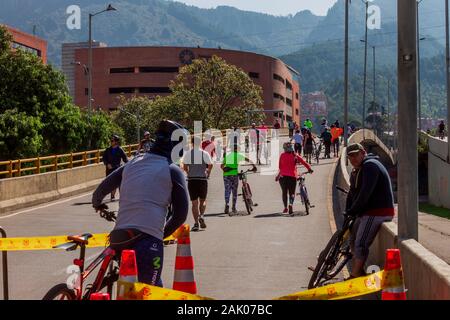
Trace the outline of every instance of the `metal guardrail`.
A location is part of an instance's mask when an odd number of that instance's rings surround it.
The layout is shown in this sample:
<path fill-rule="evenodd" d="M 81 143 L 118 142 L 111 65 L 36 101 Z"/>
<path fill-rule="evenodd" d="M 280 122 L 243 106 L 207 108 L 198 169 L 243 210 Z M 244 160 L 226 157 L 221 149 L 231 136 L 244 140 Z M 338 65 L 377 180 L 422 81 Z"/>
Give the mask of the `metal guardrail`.
<path fill-rule="evenodd" d="M 25 175 L 32 175 L 61 170 L 101 163 L 104 149 L 55 155 L 24 159 L 4 161 L 0 161 L 0 179 L 6 177 L 6 178 L 19 177 Z M 138 144 L 132 144 L 123 147 L 129 158 L 137 150 Z M 226 144 L 227 135 L 226 134 L 227 130 L 222 130 L 221 132 Z M 251 127 L 243 127 L 240 129 L 247 131 Z M 280 129 L 280 133 L 285 131 L 287 129 Z M 270 130 L 272 127 L 266 127 Z"/>
<path fill-rule="evenodd" d="M 8 251 L 2 251 L 2 268 L 3 274 L 2 278 L 3 282 L 3 299 L 5 300 L 9 300 L 9 291 L 8 272 L 7 252 Z M 7 235 L 5 230 L 1 227 L 0 228 L 0 233 L 2 238 L 7 238 Z"/>
<path fill-rule="evenodd" d="M 62 154 L 58 155 L 46 156 L 34 158 L 14 160 L 4 161 L 0 161 L 0 178 L 6 176 L 7 178 L 18 177 L 23 175 L 38 174 L 50 171 L 55 171 L 94 164 L 99 164 L 102 160 L 102 156 L 105 149 L 99 149 L 90 151 Z M 123 147 L 130 158 L 133 152 L 137 150 L 138 144 L 134 144 Z"/>

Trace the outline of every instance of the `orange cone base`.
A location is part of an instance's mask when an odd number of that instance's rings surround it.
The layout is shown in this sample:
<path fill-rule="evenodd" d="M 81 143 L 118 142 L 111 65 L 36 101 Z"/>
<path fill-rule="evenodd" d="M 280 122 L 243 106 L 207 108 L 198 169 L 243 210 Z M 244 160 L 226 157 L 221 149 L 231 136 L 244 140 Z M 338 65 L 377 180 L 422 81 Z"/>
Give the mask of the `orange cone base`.
<path fill-rule="evenodd" d="M 383 292 L 382 295 L 382 300 L 406 300 L 406 294 L 405 292 L 401 293 L 395 293 Z"/>
<path fill-rule="evenodd" d="M 175 290 L 184 292 L 192 294 L 197 294 L 197 287 L 195 282 L 174 282 L 173 285 L 173 289 Z"/>

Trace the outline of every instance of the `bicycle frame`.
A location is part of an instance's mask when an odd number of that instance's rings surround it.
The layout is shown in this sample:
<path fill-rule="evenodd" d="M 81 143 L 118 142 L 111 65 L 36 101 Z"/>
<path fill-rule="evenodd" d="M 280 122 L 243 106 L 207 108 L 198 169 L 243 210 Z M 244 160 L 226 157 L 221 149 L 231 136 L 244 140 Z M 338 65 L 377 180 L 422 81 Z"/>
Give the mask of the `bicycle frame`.
<path fill-rule="evenodd" d="M 111 261 L 115 258 L 116 252 L 112 248 L 108 247 L 85 269 L 84 267 L 85 257 L 85 244 L 79 246 L 81 247 L 80 254 L 80 258 L 73 261 L 75 265 L 79 266 L 81 275 L 80 273 L 79 281 L 77 282 L 77 286 L 74 290 L 77 298 L 77 300 L 89 300 L 91 292 L 97 292 L 101 290 L 103 281 L 109 265 L 111 266 L 110 271 L 112 271 L 112 266 Z M 101 266 L 97 275 L 91 287 L 87 288 L 83 296 L 83 287 L 85 282 L 87 278 L 101 263 Z M 113 293 L 109 291 L 110 295 Z"/>

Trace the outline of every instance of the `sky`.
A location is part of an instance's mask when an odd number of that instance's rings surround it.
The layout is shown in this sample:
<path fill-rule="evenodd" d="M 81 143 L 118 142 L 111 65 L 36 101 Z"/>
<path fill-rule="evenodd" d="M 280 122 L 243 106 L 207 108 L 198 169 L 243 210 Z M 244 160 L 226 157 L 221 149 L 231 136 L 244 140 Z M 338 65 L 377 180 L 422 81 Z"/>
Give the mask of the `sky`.
<path fill-rule="evenodd" d="M 214 8 L 220 5 L 226 5 L 238 8 L 238 9 L 266 13 L 274 15 L 283 15 L 294 14 L 300 11 L 308 9 L 317 15 L 326 15 L 327 11 L 337 0 L 174 0 L 202 8 Z"/>

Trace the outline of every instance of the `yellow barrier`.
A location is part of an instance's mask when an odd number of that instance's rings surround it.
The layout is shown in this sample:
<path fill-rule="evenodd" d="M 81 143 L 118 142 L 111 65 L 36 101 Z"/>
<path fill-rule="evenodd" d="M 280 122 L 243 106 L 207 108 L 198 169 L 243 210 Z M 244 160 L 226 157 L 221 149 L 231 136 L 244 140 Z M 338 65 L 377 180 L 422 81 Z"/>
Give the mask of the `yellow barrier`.
<path fill-rule="evenodd" d="M 64 243 L 69 241 L 66 236 L 49 236 L 45 237 L 30 237 L 8 238 L 0 238 L 0 251 L 23 251 L 46 250 L 53 249 L 53 247 Z M 102 234 L 93 234 L 93 237 L 88 240 L 87 248 L 102 247 L 107 246 L 108 236 L 107 232 Z M 163 240 L 166 243 L 172 243 L 177 239 L 172 235 Z"/>
<path fill-rule="evenodd" d="M 123 294 L 121 296 L 123 300 L 214 300 L 214 299 L 191 294 L 175 290 L 157 287 L 141 283 L 135 283 L 120 281 L 118 281 L 118 286 Z"/>

